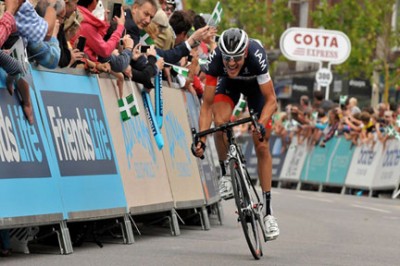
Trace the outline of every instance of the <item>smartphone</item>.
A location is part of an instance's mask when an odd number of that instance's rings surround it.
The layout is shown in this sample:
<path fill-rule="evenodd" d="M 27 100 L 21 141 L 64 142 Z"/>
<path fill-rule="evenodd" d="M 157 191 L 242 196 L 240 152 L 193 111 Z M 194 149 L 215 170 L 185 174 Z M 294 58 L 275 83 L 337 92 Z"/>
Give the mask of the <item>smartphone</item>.
<path fill-rule="evenodd" d="M 142 53 L 146 53 L 147 51 L 148 48 L 149 50 L 150 46 L 148 45 L 142 45 L 140 48 L 140 52 Z"/>
<path fill-rule="evenodd" d="M 218 42 L 220 37 L 221 36 L 217 35 L 215 37 L 215 42 Z"/>
<path fill-rule="evenodd" d="M 77 47 L 76 47 L 79 51 L 83 52 L 84 50 L 84 49 L 86 42 L 86 38 L 82 36 L 81 35 L 78 39 Z"/>
<path fill-rule="evenodd" d="M 191 62 L 193 58 L 193 56 L 192 55 L 188 55 L 187 58 L 188 58 L 188 62 Z"/>
<path fill-rule="evenodd" d="M 120 17 L 121 15 L 121 10 L 122 4 L 118 3 L 114 3 L 113 8 L 112 14 L 112 18 L 114 18 L 116 15 L 116 17 Z"/>

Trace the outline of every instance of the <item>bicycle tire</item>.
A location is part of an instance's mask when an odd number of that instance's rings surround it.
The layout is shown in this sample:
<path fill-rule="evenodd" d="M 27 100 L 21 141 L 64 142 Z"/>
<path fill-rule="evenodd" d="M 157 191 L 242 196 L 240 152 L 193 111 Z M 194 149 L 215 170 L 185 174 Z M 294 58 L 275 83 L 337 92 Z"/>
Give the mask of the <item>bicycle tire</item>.
<path fill-rule="evenodd" d="M 267 237 L 265 233 L 265 227 L 263 219 L 263 215 L 262 211 L 263 205 L 260 199 L 260 197 L 257 191 L 256 190 L 255 186 L 252 181 L 248 172 L 247 168 L 244 168 L 246 177 L 245 179 L 248 183 L 250 189 L 249 194 L 249 196 L 251 200 L 255 205 L 253 208 L 255 216 L 256 219 L 260 227 L 261 231 L 261 235 L 263 236 L 264 242 L 267 242 Z"/>
<path fill-rule="evenodd" d="M 234 194 L 235 202 L 245 238 L 249 248 L 254 258 L 257 260 L 263 255 L 262 251 L 262 247 L 260 239 L 259 223 L 257 222 L 249 196 L 249 192 L 245 189 L 245 184 L 242 182 L 246 182 L 241 172 L 238 167 L 239 167 L 238 161 L 235 159 L 230 159 L 229 165 L 231 173 L 232 183 Z"/>

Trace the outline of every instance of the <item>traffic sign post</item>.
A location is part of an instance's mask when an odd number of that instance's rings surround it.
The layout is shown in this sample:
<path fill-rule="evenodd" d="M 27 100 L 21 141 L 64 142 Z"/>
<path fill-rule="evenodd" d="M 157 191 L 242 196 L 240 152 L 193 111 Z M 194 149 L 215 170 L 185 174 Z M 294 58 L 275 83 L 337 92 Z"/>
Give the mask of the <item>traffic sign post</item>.
<path fill-rule="evenodd" d="M 333 64 L 340 64 L 347 60 L 350 54 L 351 48 L 351 44 L 349 39 L 343 32 L 337 31 L 294 27 L 286 30 L 282 35 L 280 39 L 280 48 L 284 56 L 290 60 L 299 61 L 320 63 L 320 68 L 316 74 L 316 81 L 319 86 L 317 87 L 326 87 L 326 93 L 325 98 L 329 99 L 329 86 L 333 80 L 333 76 L 330 67 Z M 322 66 L 324 62 L 328 63 L 328 68 L 323 68 Z"/>
<path fill-rule="evenodd" d="M 325 68 L 321 66 L 320 66 L 319 70 L 316 73 L 316 81 L 318 85 L 318 88 L 324 87 L 326 88 L 325 93 L 325 99 L 329 99 L 329 87 L 333 79 L 333 75 L 330 69 L 331 68 Z"/>

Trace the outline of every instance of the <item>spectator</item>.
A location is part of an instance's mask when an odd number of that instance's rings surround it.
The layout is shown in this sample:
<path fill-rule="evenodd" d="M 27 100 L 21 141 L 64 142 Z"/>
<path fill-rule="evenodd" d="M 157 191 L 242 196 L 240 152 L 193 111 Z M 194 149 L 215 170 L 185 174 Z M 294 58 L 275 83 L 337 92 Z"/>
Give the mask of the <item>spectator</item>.
<path fill-rule="evenodd" d="M 113 51 L 117 46 L 118 43 L 122 36 L 124 29 L 125 17 L 124 12 L 121 12 L 121 16 L 113 18 L 117 25 L 116 29 L 107 41 L 103 41 L 109 27 L 109 23 L 105 21 L 105 13 L 98 16 L 104 19 L 100 19 L 91 13 L 96 9 L 97 4 L 97 0 L 78 0 L 78 10 L 83 15 L 83 19 L 79 32 L 71 39 L 74 44 L 80 35 L 86 38 L 86 45 L 84 51 L 85 53 L 91 61 L 97 62 L 99 56 L 105 58 L 110 57 Z"/>
<path fill-rule="evenodd" d="M 62 68 L 70 66 L 76 62 L 82 59 L 84 55 L 84 53 L 75 48 L 70 47 L 68 43 L 69 39 L 77 33 L 75 32 L 72 36 L 68 37 L 67 33 L 74 25 L 75 19 L 77 16 L 76 12 L 78 0 L 65 0 L 65 10 L 64 14 L 57 17 L 60 22 L 60 28 L 58 33 L 57 38 L 59 42 L 60 50 L 60 58 L 58 66 Z M 73 17 L 72 21 L 67 24 L 70 27 L 66 27 L 66 21 L 69 21 L 71 17 Z M 80 21 L 76 19 L 76 25 L 80 27 Z"/>
<path fill-rule="evenodd" d="M 300 110 L 305 114 L 311 114 L 312 110 L 309 98 L 307 95 L 302 95 L 300 98 Z"/>
<path fill-rule="evenodd" d="M 163 50 L 169 50 L 173 48 L 174 46 L 175 41 L 174 32 L 172 28 L 169 23 L 168 18 L 163 10 L 159 9 L 155 15 L 152 21 L 156 25 L 158 26 L 159 32 L 159 33 L 154 39 L 156 47 Z"/>
<path fill-rule="evenodd" d="M 165 11 L 166 15 L 170 18 L 174 12 L 176 8 L 176 4 L 175 0 L 166 0 L 166 7 L 164 11 Z"/>
<path fill-rule="evenodd" d="M 169 22 L 174 31 L 176 37 L 175 38 L 175 46 L 180 44 L 187 40 L 187 35 L 190 30 L 192 27 L 192 25 L 190 17 L 186 11 L 180 10 L 181 11 L 177 11 L 172 14 L 169 20 Z"/>
<path fill-rule="evenodd" d="M 7 55 L 2 51 L 0 51 L 0 67 L 3 67 L 7 73 L 6 86 L 10 94 L 13 94 L 14 88 L 14 82 L 17 89 L 21 96 L 22 100 L 22 108 L 26 118 L 30 124 L 34 124 L 33 108 L 31 103 L 30 94 L 30 90 L 29 85 L 26 80 L 22 77 L 23 69 L 21 63 Z M 13 16 L 18 12 L 24 1 L 5 0 L 5 5 L 6 11 L 3 16 L 0 20 L 0 46 L 2 46 L 7 39 L 11 33 L 15 32 L 17 23 Z"/>
<path fill-rule="evenodd" d="M 319 145 L 321 146 L 319 147 L 325 147 L 326 143 L 333 137 L 334 137 L 339 125 L 339 119 L 338 112 L 334 109 L 333 109 L 328 112 L 328 124 L 326 128 L 324 129 L 323 134 L 323 138 Z"/>
<path fill-rule="evenodd" d="M 155 15 L 158 9 L 158 2 L 155 0 L 136 0 L 132 6 L 131 10 L 126 10 L 126 20 L 125 27 L 127 32 L 131 37 L 134 41 L 135 45 L 139 43 L 140 37 L 140 30 L 145 28 L 148 24 L 149 25 L 152 19 Z M 178 45 L 174 49 L 166 50 L 156 49 L 158 55 L 164 58 L 165 62 L 174 64 L 178 62 L 183 57 L 189 55 L 191 49 L 198 46 L 203 38 L 207 36 L 208 32 L 208 27 L 203 27 L 190 36 L 187 41 Z M 143 61 L 138 60 L 138 66 L 136 66 L 139 70 L 143 65 Z"/>
<path fill-rule="evenodd" d="M 313 109 L 315 110 L 321 107 L 322 108 L 324 109 L 325 113 L 329 113 L 327 112 L 334 107 L 334 103 L 330 100 L 325 100 L 322 91 L 314 91 L 313 96 Z"/>
<path fill-rule="evenodd" d="M 6 11 L 4 12 L 3 17 L 0 18 L 0 47 L 3 46 L 3 45 L 10 35 L 11 33 L 16 32 L 17 28 L 16 26 L 16 22 L 14 16 L 23 2 L 23 0 L 17 0 L 19 1 L 11 0 L 5 0 L 5 7 Z"/>
<path fill-rule="evenodd" d="M 349 103 L 348 107 L 351 114 L 353 115 L 357 113 L 361 113 L 361 111 L 359 107 L 358 106 L 358 102 L 356 98 L 355 97 L 351 97 L 349 100 Z"/>

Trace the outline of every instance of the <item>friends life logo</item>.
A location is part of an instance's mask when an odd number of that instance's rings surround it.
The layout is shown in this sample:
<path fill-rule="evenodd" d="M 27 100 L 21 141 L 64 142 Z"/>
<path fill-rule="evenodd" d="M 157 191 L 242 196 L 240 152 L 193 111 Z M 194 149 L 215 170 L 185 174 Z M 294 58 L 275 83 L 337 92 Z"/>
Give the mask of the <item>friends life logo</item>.
<path fill-rule="evenodd" d="M 38 120 L 32 125 L 26 120 L 21 104 L 16 95 L 10 96 L 6 89 L 0 89 L 0 165 L 1 169 L 0 174 L 0 178 L 23 178 L 46 177 L 51 177 L 49 165 L 41 134 L 38 127 Z"/>
<path fill-rule="evenodd" d="M 137 178 L 152 178 L 156 177 L 157 161 L 154 146 L 151 139 L 152 135 L 145 121 L 140 116 L 136 116 L 131 119 L 123 123 L 122 122 L 123 137 L 125 145 L 126 154 L 128 161 L 128 168 L 134 170 Z M 150 160 L 147 159 L 150 157 Z"/>
<path fill-rule="evenodd" d="M 49 126 L 61 174 L 63 176 L 97 175 L 116 174 L 116 162 L 114 158 L 112 147 L 112 141 L 108 131 L 103 112 L 98 95 L 80 94 L 46 91 L 42 91 L 41 94 L 46 111 Z"/>
<path fill-rule="evenodd" d="M 190 145 L 187 143 L 186 138 L 185 132 L 182 127 L 176 116 L 172 112 L 168 112 L 165 118 L 165 126 L 166 132 L 169 148 L 169 152 L 172 159 L 172 163 L 174 168 L 178 171 L 178 176 L 183 177 L 191 177 L 191 154 L 189 150 Z"/>

